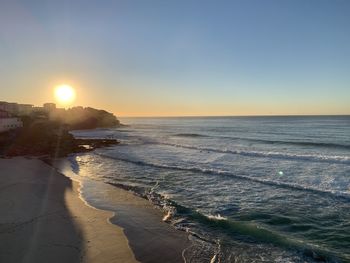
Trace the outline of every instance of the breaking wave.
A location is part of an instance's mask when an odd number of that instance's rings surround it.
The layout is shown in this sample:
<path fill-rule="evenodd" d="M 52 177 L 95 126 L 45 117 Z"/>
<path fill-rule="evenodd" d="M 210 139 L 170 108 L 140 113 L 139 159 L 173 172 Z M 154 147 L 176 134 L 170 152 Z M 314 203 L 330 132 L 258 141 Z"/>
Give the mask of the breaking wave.
<path fill-rule="evenodd" d="M 194 150 L 212 152 L 219 153 L 234 154 L 246 156 L 251 157 L 260 157 L 280 159 L 284 159 L 305 161 L 322 162 L 333 163 L 350 164 L 350 157 L 346 156 L 338 155 L 329 155 L 307 154 L 299 154 L 276 152 L 253 151 L 241 150 L 237 150 L 221 149 L 204 147 L 200 147 L 188 145 L 168 143 L 164 142 L 156 142 L 159 144 L 182 148 L 190 149 Z"/>
<path fill-rule="evenodd" d="M 228 235 L 234 237 L 234 239 L 250 243 L 259 242 L 298 251 L 307 257 L 324 262 L 337 262 L 337 256 L 330 251 L 316 247 L 311 244 L 307 244 L 296 239 L 290 238 L 282 234 L 255 224 L 250 222 L 243 222 L 230 219 L 224 217 L 219 214 L 215 215 L 207 215 L 188 207 L 179 204 L 173 200 L 166 198 L 160 194 L 152 191 L 148 191 L 144 188 L 131 186 L 118 183 L 109 182 L 111 185 L 131 191 L 140 196 L 147 199 L 155 205 L 159 207 L 164 211 L 166 215 L 162 220 L 172 224 L 172 225 L 179 230 L 185 231 L 197 238 L 215 246 L 216 243 L 210 236 L 201 234 L 203 228 L 211 231 L 222 230 Z"/>
<path fill-rule="evenodd" d="M 207 135 L 203 134 L 193 133 L 179 133 L 172 136 L 181 137 L 202 138 L 208 138 L 227 139 L 237 141 L 239 140 L 244 141 L 261 143 L 270 144 L 281 144 L 286 145 L 305 146 L 316 147 L 327 148 L 342 149 L 349 150 L 350 148 L 350 144 L 342 144 L 323 142 L 298 141 L 277 140 L 261 139 L 242 137 L 220 136 Z"/>
<path fill-rule="evenodd" d="M 165 169 L 170 169 L 175 170 L 197 172 L 212 175 L 233 177 L 239 179 L 246 180 L 272 186 L 298 190 L 303 191 L 307 191 L 322 194 L 330 195 L 334 197 L 350 200 L 350 194 L 346 192 L 320 189 L 315 187 L 299 185 L 300 184 L 282 182 L 268 179 L 252 177 L 248 175 L 239 174 L 235 174 L 231 172 L 212 169 L 208 169 L 196 167 L 187 167 L 172 165 L 161 164 L 157 163 L 153 163 L 125 158 L 118 156 L 108 154 L 108 152 L 104 153 L 99 151 L 94 152 L 100 156 L 127 162 L 143 166 L 148 166 Z"/>

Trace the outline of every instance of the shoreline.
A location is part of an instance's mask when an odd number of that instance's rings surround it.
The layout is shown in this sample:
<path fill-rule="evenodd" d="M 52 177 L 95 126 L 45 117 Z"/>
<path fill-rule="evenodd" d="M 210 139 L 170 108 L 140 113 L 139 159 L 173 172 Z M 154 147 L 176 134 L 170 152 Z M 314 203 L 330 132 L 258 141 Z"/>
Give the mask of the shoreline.
<path fill-rule="evenodd" d="M 10 192 L 0 191 L 0 210 L 8 212 L 8 216 L 1 216 L 0 221 L 0 261 L 9 262 L 62 262 L 63 257 L 65 262 L 184 262 L 183 252 L 191 246 L 188 234 L 177 230 L 167 223 L 162 222 L 163 213 L 146 200 L 126 190 L 100 182 L 104 189 L 104 194 L 113 204 L 113 208 L 93 204 L 84 198 L 84 183 L 77 178 L 73 178 L 61 172 L 55 163 L 51 164 L 37 158 L 16 157 L 12 158 L 0 159 L 1 176 L 0 181 L 1 189 L 12 188 Z M 17 224 L 28 224 L 28 227 L 8 233 L 9 229 L 16 228 Z M 30 223 L 20 223 L 29 216 L 36 218 Z M 31 235 L 36 241 L 34 245 L 24 242 L 31 239 Z M 51 215 L 51 210 L 58 210 L 58 215 Z M 21 185 L 21 191 L 17 190 L 18 185 Z M 16 203 L 10 207 L 8 203 Z M 31 212 L 27 215 L 28 208 Z M 51 246 L 50 251 L 46 251 Z"/>
<path fill-rule="evenodd" d="M 77 175 L 63 172 L 70 164 L 67 158 L 59 158 L 49 165 L 53 167 L 61 174 L 66 177 L 79 182 L 81 186 L 80 193 L 80 197 L 87 205 L 99 210 L 112 212 L 113 216 L 109 217 L 108 220 L 111 224 L 122 228 L 124 234 L 128 240 L 129 246 L 133 252 L 136 259 L 141 262 L 157 263 L 170 262 L 168 263 L 186 262 L 184 256 L 184 251 L 193 246 L 187 232 L 177 230 L 171 225 L 163 221 L 164 213 L 162 210 L 156 207 L 146 199 L 136 195 L 132 192 L 122 188 L 100 181 L 95 180 Z M 86 199 L 85 192 L 94 193 L 92 200 Z"/>

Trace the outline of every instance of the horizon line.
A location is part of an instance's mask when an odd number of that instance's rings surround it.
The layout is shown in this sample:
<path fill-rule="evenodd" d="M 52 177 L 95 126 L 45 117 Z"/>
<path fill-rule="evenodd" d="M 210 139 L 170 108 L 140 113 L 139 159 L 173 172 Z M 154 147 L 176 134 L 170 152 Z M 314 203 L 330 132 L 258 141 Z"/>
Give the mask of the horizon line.
<path fill-rule="evenodd" d="M 254 115 L 179 115 L 161 116 L 157 115 L 151 116 L 120 116 L 116 114 L 118 118 L 199 118 L 197 117 L 207 118 L 214 117 L 212 118 L 219 117 L 322 117 L 349 116 L 350 118 L 350 113 L 348 114 L 274 114 L 268 115 L 270 114 Z"/>

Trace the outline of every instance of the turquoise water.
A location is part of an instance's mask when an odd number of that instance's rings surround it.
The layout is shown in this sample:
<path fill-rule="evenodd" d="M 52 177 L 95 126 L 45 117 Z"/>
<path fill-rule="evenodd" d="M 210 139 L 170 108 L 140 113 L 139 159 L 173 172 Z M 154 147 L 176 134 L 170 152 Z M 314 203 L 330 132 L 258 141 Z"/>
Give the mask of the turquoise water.
<path fill-rule="evenodd" d="M 168 222 L 178 229 L 193 233 L 196 246 L 185 254 L 189 262 L 203 262 L 213 260 L 224 262 L 350 262 L 350 116 L 292 117 L 229 117 L 189 118 L 133 118 L 120 120 L 129 126 L 123 128 L 73 132 L 76 137 L 115 137 L 121 141 L 120 145 L 70 157 L 73 169 L 78 174 L 128 188 L 145 196 L 168 213 Z"/>

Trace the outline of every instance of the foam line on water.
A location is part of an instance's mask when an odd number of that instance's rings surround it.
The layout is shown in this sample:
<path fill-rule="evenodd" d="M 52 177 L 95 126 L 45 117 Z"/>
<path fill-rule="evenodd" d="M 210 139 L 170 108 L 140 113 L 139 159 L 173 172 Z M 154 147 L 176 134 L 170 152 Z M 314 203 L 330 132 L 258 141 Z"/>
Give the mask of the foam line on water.
<path fill-rule="evenodd" d="M 190 145 L 178 144 L 162 142 L 152 142 L 148 141 L 150 142 L 145 142 L 145 144 L 158 144 L 165 145 L 182 148 L 195 150 L 219 153 L 232 154 L 246 156 L 250 157 L 282 159 L 305 161 L 322 162 L 331 163 L 350 164 L 350 157 L 346 156 L 330 155 L 304 154 L 296 154 L 277 152 L 250 151 L 244 150 L 236 150 L 222 149 L 203 147 L 192 146 Z"/>
<path fill-rule="evenodd" d="M 270 144 L 283 144 L 287 145 L 306 146 L 318 147 L 327 148 L 346 149 L 350 149 L 350 145 L 348 144 L 341 144 L 333 143 L 321 142 L 299 141 L 276 140 L 248 138 L 246 137 L 222 136 L 208 135 L 204 134 L 192 133 L 179 133 L 172 136 L 181 137 L 202 138 L 211 138 L 224 139 L 233 140 L 235 141 L 240 140 L 254 142 Z"/>
<path fill-rule="evenodd" d="M 252 177 L 248 175 L 240 175 L 225 171 L 220 171 L 212 169 L 204 169 L 196 167 L 188 167 L 174 166 L 162 164 L 150 163 L 138 160 L 134 160 L 125 158 L 119 156 L 111 155 L 107 152 L 104 153 L 100 151 L 95 151 L 95 154 L 104 157 L 132 163 L 143 166 L 149 166 L 158 168 L 184 171 L 199 172 L 205 174 L 232 177 L 244 180 L 246 180 L 276 187 L 280 187 L 297 190 L 304 191 L 313 192 L 319 194 L 326 194 L 335 197 L 344 199 L 350 202 L 350 194 L 345 192 L 335 191 L 329 191 L 321 189 L 294 184 L 276 181 L 267 179 L 259 178 Z"/>

